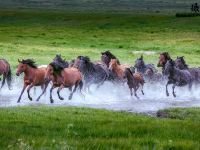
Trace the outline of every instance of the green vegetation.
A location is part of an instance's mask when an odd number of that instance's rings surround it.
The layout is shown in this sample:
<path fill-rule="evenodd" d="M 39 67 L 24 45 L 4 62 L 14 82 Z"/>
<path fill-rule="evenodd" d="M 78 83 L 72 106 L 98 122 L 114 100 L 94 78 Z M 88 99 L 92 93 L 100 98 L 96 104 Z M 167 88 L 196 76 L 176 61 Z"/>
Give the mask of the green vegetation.
<path fill-rule="evenodd" d="M 57 53 L 61 53 L 68 60 L 72 59 L 79 55 L 87 55 L 94 60 L 100 60 L 100 52 L 109 49 L 123 62 L 133 64 L 136 57 L 137 57 L 141 54 L 135 54 L 134 51 L 154 51 L 158 53 L 164 51 L 168 51 L 175 58 L 177 55 L 186 57 L 186 61 L 193 66 L 199 66 L 200 41 L 199 43 L 200 35 L 200 19 L 197 17 L 190 17 L 178 18 L 173 15 L 157 15 L 126 13 L 101 13 L 55 12 L 49 11 L 45 12 L 23 11 L 0 11 L 0 48 L 1 56 L 9 60 L 14 70 L 16 67 L 18 58 L 33 58 L 40 64 L 48 64 Z M 158 54 L 153 54 L 155 55 L 144 56 L 146 62 L 157 64 Z"/>
<path fill-rule="evenodd" d="M 1 149 L 80 149 L 188 149 L 199 149 L 199 145 L 200 131 L 199 126 L 200 124 L 198 114 L 199 116 L 200 111 L 199 109 L 193 111 L 185 109 L 179 111 L 184 111 L 189 113 L 189 115 L 185 115 L 184 118 L 172 120 L 173 119 L 161 119 L 128 113 L 107 111 L 103 110 L 97 110 L 85 108 L 61 107 L 38 107 L 32 106 L 28 107 L 4 108 L 0 109 L 0 138 L 1 136 L 0 145 Z M 171 113 L 174 113 L 173 109 Z"/>

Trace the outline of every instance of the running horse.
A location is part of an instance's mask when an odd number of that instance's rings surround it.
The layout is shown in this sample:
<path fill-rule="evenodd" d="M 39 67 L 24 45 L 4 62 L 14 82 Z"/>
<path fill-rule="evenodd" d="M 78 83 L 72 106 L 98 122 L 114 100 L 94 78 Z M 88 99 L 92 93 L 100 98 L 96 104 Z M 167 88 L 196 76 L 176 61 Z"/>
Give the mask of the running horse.
<path fill-rule="evenodd" d="M 111 59 L 116 59 L 118 64 L 120 65 L 120 63 L 119 59 L 115 58 L 117 57 L 115 56 L 109 51 L 104 51 L 106 52 L 102 52 L 101 55 L 101 61 L 105 63 L 108 68 L 109 66 L 109 62 L 110 64 Z"/>
<path fill-rule="evenodd" d="M 0 76 L 3 75 L 3 79 L 2 83 L 1 88 L 3 87 L 6 81 L 7 81 L 8 88 L 11 89 L 12 76 L 11 71 L 10 65 L 7 60 L 3 59 L 0 59 Z"/>
<path fill-rule="evenodd" d="M 45 79 L 46 67 L 44 67 L 38 68 L 34 61 L 31 59 L 26 59 L 24 60 L 18 60 L 19 64 L 17 68 L 16 75 L 18 76 L 22 73 L 24 73 L 24 83 L 23 88 L 17 102 L 19 103 L 24 92 L 27 87 L 27 92 L 29 100 L 33 101 L 32 100 L 32 97 L 30 95 L 30 91 L 32 87 L 37 86 L 41 86 L 42 89 L 44 89 L 42 93 L 37 99 L 37 102 L 40 98 L 45 92 L 49 82 L 45 82 Z"/>
<path fill-rule="evenodd" d="M 110 63 L 109 64 L 109 70 L 113 72 L 115 75 L 116 73 L 117 78 L 119 81 L 123 81 L 124 77 L 123 79 L 124 73 L 126 68 L 130 68 L 132 66 L 125 64 L 123 64 L 119 65 L 117 59 L 111 59 Z"/>
<path fill-rule="evenodd" d="M 144 96 L 143 87 L 145 82 L 143 78 L 141 73 L 137 72 L 138 73 L 132 73 L 132 72 L 130 68 L 126 68 L 124 72 L 124 78 L 128 79 L 127 80 L 127 84 L 130 90 L 130 93 L 132 97 L 133 93 L 132 89 L 134 89 L 134 94 L 137 99 L 138 99 L 140 98 L 136 95 L 138 94 L 136 93 L 140 86 L 141 86 L 141 91 Z"/>
<path fill-rule="evenodd" d="M 48 65 L 47 70 L 45 76 L 45 80 L 47 81 L 51 80 L 53 84 L 50 90 L 50 100 L 52 104 L 54 101 L 52 97 L 52 93 L 54 88 L 58 87 L 57 93 L 60 100 L 63 100 L 64 98 L 60 96 L 60 91 L 64 88 L 69 88 L 69 89 L 71 92 L 68 98 L 70 100 L 71 100 L 74 92 L 76 91 L 77 87 L 79 87 L 81 93 L 82 86 L 83 88 L 82 76 L 81 72 L 76 68 L 72 67 L 68 68 L 64 68 L 62 64 L 58 62 L 53 62 Z M 73 85 L 74 87 L 73 92 L 72 89 Z"/>
<path fill-rule="evenodd" d="M 172 89 L 173 96 L 176 97 L 175 91 L 175 87 L 178 86 L 179 86 L 179 87 L 188 85 L 190 91 L 192 87 L 192 78 L 191 73 L 187 70 L 182 70 L 178 69 L 175 65 L 175 63 L 171 58 L 170 61 L 169 59 L 165 65 L 165 68 L 164 73 L 167 77 L 168 75 L 168 81 L 166 85 L 166 95 L 169 96 L 168 87 L 169 84 L 173 84 Z"/>

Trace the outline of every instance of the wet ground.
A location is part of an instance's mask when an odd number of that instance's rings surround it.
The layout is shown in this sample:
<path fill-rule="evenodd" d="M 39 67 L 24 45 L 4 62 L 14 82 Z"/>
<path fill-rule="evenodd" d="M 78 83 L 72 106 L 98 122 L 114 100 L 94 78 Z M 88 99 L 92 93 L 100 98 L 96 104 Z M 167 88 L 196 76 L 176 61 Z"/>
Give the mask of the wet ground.
<path fill-rule="evenodd" d="M 66 99 L 62 101 L 57 98 L 56 88 L 53 93 L 53 97 L 55 101 L 52 105 L 49 100 L 49 92 L 50 84 L 45 95 L 41 98 L 39 102 L 36 102 L 35 100 L 41 92 L 40 87 L 37 87 L 35 91 L 32 88 L 31 94 L 33 101 L 29 101 L 27 96 L 27 92 L 25 91 L 20 103 L 17 103 L 17 100 L 22 88 L 22 79 L 18 79 L 14 81 L 12 90 L 8 90 L 5 86 L 0 92 L 0 107 L 11 107 L 29 105 L 38 105 L 61 106 L 76 106 L 83 107 L 100 108 L 119 111 L 123 111 L 152 114 L 161 109 L 173 107 L 200 107 L 200 87 L 194 87 L 190 93 L 187 87 L 183 88 L 177 87 L 176 90 L 177 97 L 175 99 L 171 93 L 171 85 L 169 88 L 170 96 L 166 98 L 165 89 L 165 84 L 151 84 L 147 83 L 144 88 L 145 95 L 141 94 L 140 90 L 137 92 L 140 99 L 136 99 L 133 95 L 133 97 L 130 96 L 129 90 L 126 84 L 122 85 L 114 85 L 111 83 L 106 83 L 97 90 L 95 86 L 92 86 L 91 93 L 83 92 L 85 97 L 79 93 L 75 93 L 72 100 L 68 100 L 69 90 L 64 88 L 61 92 L 61 95 Z"/>

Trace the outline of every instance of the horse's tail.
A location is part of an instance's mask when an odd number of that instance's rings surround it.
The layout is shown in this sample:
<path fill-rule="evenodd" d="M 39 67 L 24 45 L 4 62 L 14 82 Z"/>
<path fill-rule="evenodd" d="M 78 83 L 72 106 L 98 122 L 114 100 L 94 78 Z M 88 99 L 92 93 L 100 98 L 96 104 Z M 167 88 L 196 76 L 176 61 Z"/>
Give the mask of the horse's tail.
<path fill-rule="evenodd" d="M 8 67 L 8 71 L 6 81 L 7 79 L 8 88 L 11 90 L 12 76 L 11 68 L 9 63 L 7 61 Z"/>

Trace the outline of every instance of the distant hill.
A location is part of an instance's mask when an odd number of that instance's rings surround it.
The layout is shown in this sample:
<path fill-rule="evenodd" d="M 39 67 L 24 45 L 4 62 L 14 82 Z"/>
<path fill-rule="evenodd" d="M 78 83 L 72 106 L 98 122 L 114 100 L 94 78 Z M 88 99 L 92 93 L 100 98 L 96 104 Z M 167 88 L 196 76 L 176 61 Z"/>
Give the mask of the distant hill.
<path fill-rule="evenodd" d="M 125 11 L 147 12 L 175 12 L 190 11 L 190 9 L 191 3 L 198 2 L 199 2 L 200 5 L 200 0 L 195 1 L 189 0 L 0 0 L 0 8 L 3 9 L 54 9 L 59 10 L 80 11 L 120 11 L 118 12 Z"/>

